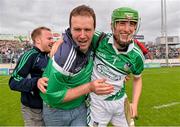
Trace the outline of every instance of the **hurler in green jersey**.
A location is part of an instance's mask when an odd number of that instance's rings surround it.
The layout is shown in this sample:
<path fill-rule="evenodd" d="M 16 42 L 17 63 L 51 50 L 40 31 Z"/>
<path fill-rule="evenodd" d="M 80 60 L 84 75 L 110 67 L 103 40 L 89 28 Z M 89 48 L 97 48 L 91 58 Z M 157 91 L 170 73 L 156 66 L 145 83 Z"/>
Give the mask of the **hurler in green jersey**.
<path fill-rule="evenodd" d="M 136 10 L 127 7 L 124 7 L 113 10 L 112 17 L 111 25 L 112 33 L 106 35 L 106 37 L 100 42 L 98 47 L 96 51 L 93 70 L 91 80 L 102 78 L 106 78 L 106 83 L 114 85 L 114 92 L 107 95 L 98 95 L 94 93 L 90 93 L 90 104 L 88 120 L 88 124 L 91 126 L 107 126 L 110 121 L 114 126 L 121 126 L 125 127 L 129 125 L 125 117 L 124 108 L 124 103 L 127 96 L 125 92 L 125 77 L 130 74 L 133 74 L 133 94 L 131 107 L 132 111 L 132 117 L 137 116 L 137 109 L 139 98 L 141 93 L 142 83 L 141 74 L 144 68 L 144 57 L 142 52 L 135 42 L 133 38 L 137 31 L 139 18 L 138 13 Z M 101 32 L 96 32 L 94 38 L 95 39 L 99 38 Z"/>

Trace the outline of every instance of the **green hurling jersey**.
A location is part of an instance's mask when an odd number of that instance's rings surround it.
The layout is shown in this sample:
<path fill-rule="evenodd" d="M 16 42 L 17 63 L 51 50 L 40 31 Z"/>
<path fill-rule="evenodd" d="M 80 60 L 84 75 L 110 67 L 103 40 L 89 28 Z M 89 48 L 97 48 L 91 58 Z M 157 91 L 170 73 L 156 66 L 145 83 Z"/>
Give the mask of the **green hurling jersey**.
<path fill-rule="evenodd" d="M 100 42 L 98 48 L 97 48 L 95 57 L 93 70 L 91 79 L 93 80 L 103 78 L 105 78 L 107 83 L 113 84 L 115 89 L 113 93 L 106 95 L 97 95 L 93 93 L 90 93 L 91 97 L 104 100 L 113 100 L 120 99 L 125 93 L 125 86 L 124 81 L 126 76 L 131 73 L 135 76 L 140 76 L 140 75 L 144 68 L 144 58 L 143 54 L 137 45 L 132 41 L 129 46 L 127 51 L 125 52 L 119 52 L 115 47 L 113 43 L 113 38 L 112 34 L 107 34 L 105 38 Z M 100 32 L 96 32 L 93 41 L 97 40 L 100 35 Z"/>
<path fill-rule="evenodd" d="M 45 103 L 49 105 L 51 106 L 49 107 L 56 108 L 66 110 L 75 108 L 79 106 L 84 102 L 85 98 L 86 95 L 80 97 L 68 102 L 62 102 L 65 96 L 68 89 L 73 88 L 86 83 L 89 82 L 90 82 L 92 70 L 93 62 L 91 58 L 90 59 L 87 65 L 83 68 L 76 74 L 69 73 L 65 73 L 61 68 L 58 68 L 52 57 L 52 59 L 50 59 L 47 67 L 43 76 L 44 77 L 49 77 L 47 90 L 46 94 L 40 93 L 40 95 Z"/>

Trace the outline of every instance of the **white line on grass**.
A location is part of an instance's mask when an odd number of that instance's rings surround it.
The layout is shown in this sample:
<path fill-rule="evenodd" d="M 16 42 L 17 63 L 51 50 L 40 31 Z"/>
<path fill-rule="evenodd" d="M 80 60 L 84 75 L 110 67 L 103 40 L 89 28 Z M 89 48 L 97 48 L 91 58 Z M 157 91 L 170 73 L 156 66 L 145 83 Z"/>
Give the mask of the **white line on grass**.
<path fill-rule="evenodd" d="M 147 75 L 152 74 L 167 74 L 169 72 L 165 71 L 167 72 L 163 71 L 159 72 L 160 71 L 156 72 L 144 72 L 143 75 L 149 74 Z"/>
<path fill-rule="evenodd" d="M 180 102 L 171 102 L 173 103 L 164 104 L 156 106 L 153 106 L 153 108 L 158 109 L 164 108 L 176 105 L 180 104 Z"/>

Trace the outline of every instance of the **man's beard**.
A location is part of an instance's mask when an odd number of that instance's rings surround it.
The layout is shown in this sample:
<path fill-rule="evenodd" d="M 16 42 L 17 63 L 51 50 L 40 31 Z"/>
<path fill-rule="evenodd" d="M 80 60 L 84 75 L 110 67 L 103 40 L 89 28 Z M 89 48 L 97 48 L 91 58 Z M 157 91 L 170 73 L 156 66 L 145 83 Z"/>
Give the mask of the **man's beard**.
<path fill-rule="evenodd" d="M 133 35 L 132 34 L 127 36 L 126 40 L 124 39 L 120 39 L 122 38 L 121 35 L 122 34 L 118 34 L 118 38 L 117 39 L 114 35 L 114 38 L 117 44 L 119 45 L 118 48 L 119 51 L 126 51 L 128 48 L 129 44 L 130 44 L 133 37 Z M 125 41 L 124 42 L 124 40 L 125 40 Z"/>

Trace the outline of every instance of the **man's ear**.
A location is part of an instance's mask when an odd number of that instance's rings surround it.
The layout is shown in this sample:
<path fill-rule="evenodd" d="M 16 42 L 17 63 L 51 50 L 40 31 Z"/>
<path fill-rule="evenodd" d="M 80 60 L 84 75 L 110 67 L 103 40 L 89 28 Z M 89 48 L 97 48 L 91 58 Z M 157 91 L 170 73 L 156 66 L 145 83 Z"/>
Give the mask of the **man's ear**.
<path fill-rule="evenodd" d="M 40 37 L 36 37 L 35 39 L 35 43 L 38 44 L 40 44 L 41 40 L 40 41 Z"/>

